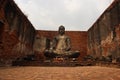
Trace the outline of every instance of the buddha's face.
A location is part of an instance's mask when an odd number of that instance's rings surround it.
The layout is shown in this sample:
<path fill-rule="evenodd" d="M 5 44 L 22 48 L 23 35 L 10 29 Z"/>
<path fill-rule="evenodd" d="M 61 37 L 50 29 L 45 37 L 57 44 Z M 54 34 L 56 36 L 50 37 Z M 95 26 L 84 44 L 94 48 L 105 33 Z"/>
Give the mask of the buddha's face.
<path fill-rule="evenodd" d="M 59 29 L 59 34 L 61 35 L 65 34 L 65 28 L 62 26 L 60 26 Z"/>

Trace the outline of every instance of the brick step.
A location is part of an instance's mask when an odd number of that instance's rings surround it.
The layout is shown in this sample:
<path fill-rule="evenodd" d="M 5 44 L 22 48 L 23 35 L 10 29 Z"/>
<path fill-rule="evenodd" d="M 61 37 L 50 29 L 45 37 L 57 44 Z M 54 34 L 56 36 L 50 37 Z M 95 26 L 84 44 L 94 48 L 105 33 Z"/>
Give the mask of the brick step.
<path fill-rule="evenodd" d="M 74 62 L 58 62 L 60 63 L 56 62 L 48 62 L 34 61 L 15 61 L 17 62 L 13 62 L 14 67 L 15 66 L 19 65 L 20 66 L 75 66 L 76 63 Z"/>

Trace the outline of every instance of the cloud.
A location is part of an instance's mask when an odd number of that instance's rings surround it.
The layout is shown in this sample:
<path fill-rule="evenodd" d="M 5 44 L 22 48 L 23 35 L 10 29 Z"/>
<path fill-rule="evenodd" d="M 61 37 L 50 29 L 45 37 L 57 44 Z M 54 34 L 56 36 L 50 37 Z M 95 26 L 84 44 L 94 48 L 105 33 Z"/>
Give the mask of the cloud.
<path fill-rule="evenodd" d="M 113 0 L 15 0 L 15 1 L 22 10 L 28 17 L 29 19 L 32 23 L 36 29 L 49 30 L 57 30 L 57 29 L 60 25 L 64 25 L 65 26 L 67 30 L 77 30 L 84 31 L 88 30 L 91 26 L 103 12 L 110 4 Z"/>
<path fill-rule="evenodd" d="M 75 13 L 79 11 L 81 6 L 80 1 L 78 0 L 64 0 L 64 2 L 63 2 L 66 10 L 67 10 L 68 13 Z"/>

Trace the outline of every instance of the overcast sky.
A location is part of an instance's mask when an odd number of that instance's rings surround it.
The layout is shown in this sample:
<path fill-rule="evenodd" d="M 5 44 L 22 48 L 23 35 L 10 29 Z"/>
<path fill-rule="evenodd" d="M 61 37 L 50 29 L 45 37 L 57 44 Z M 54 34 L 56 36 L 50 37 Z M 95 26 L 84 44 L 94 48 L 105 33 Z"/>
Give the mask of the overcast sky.
<path fill-rule="evenodd" d="M 24 14 L 28 16 L 28 18 L 36 29 L 43 30 L 58 30 L 58 27 L 61 25 L 65 26 L 66 30 L 84 31 L 88 30 L 99 17 L 104 11 L 112 2 L 114 0 L 14 0 L 20 8 Z"/>

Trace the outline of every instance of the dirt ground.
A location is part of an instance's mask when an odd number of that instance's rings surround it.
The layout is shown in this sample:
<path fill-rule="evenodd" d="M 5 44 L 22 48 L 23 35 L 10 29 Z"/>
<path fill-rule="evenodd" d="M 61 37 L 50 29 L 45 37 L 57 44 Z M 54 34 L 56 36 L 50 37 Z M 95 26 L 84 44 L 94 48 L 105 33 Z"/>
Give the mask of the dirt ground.
<path fill-rule="evenodd" d="M 0 80 L 120 80 L 120 70 L 119 68 L 115 68 L 101 67 L 96 66 L 88 67 L 90 66 L 84 67 L 32 67 L 28 66 L 30 67 L 0 67 Z"/>

